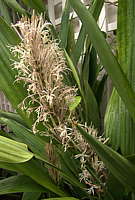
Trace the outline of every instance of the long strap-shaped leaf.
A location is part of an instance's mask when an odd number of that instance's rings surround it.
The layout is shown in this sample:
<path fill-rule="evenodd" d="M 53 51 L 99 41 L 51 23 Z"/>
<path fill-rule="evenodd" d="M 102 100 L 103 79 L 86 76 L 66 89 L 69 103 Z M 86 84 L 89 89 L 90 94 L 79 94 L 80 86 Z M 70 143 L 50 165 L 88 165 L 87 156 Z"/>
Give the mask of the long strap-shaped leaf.
<path fill-rule="evenodd" d="M 81 2 L 80 0 L 69 0 L 71 5 L 78 15 L 82 22 L 88 35 L 90 40 L 97 51 L 102 63 L 106 69 L 112 80 L 114 85 L 116 88 L 120 96 L 124 102 L 134 120 L 135 120 L 135 94 L 131 88 L 118 62 L 114 56 L 102 33 L 99 29 L 97 24 L 93 17 L 86 8 Z"/>
<path fill-rule="evenodd" d="M 86 35 L 85 27 L 82 25 L 81 29 L 79 33 L 78 38 L 76 43 L 75 48 L 73 52 L 73 57 L 74 65 L 76 66 L 78 62 L 82 52 L 83 52 L 85 40 L 86 38 L 87 33 Z M 101 10 L 103 6 L 104 0 L 96 0 L 92 3 L 94 4 L 89 8 L 89 10 L 95 19 L 97 21 L 99 17 Z"/>
<path fill-rule="evenodd" d="M 66 52 L 65 50 L 65 55 L 70 68 L 71 68 L 73 75 L 79 89 L 82 96 L 84 102 L 85 114 L 85 120 L 89 126 L 92 122 L 96 128 L 99 128 L 99 122 L 98 107 L 95 97 L 92 90 L 89 85 L 88 82 L 89 81 L 84 80 L 84 83 L 85 87 L 83 88 L 81 83 L 81 79 L 72 61 Z"/>
<path fill-rule="evenodd" d="M 60 39 L 60 46 L 65 49 L 66 49 L 68 36 L 69 27 L 69 23 L 70 9 L 70 5 L 68 0 L 66 0 L 65 6 L 62 16 L 61 23 L 61 27 L 59 35 Z"/>
<path fill-rule="evenodd" d="M 119 96 L 115 89 L 114 90 L 110 100 L 108 106 L 105 119 L 105 127 L 106 137 L 109 137 L 112 145 L 116 150 L 120 147 L 122 154 L 127 155 L 135 154 L 135 124 L 133 120 L 130 116 L 123 102 Z M 135 34 L 135 2 L 134 0 L 130 0 L 122 1 L 124 0 L 119 0 L 118 13 L 118 25 L 117 36 L 118 42 L 117 40 L 118 46 L 118 57 L 123 70 L 125 73 L 130 82 L 133 89 L 135 89 Z"/>

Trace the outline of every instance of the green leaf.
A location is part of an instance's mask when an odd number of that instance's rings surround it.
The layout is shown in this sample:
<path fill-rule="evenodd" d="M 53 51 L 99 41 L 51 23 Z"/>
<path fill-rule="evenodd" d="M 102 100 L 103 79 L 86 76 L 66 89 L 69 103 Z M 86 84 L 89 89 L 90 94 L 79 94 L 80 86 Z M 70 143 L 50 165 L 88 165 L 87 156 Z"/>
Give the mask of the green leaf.
<path fill-rule="evenodd" d="M 69 110 L 71 111 L 75 110 L 75 108 L 79 105 L 81 101 L 81 97 L 79 96 L 78 96 L 74 97 L 74 98 L 70 104 L 69 105 Z"/>
<path fill-rule="evenodd" d="M 60 46 L 65 49 L 66 49 L 68 36 L 69 28 L 69 23 L 70 9 L 70 5 L 68 0 L 66 0 L 65 7 L 63 11 L 62 17 L 61 20 L 61 27 L 59 35 L 60 39 Z"/>
<path fill-rule="evenodd" d="M 135 169 L 134 165 L 125 158 L 118 153 L 116 152 L 112 149 L 99 141 L 95 138 L 89 134 L 83 129 L 79 126 L 77 126 L 80 132 L 84 137 L 89 144 L 93 147 L 95 151 L 101 159 L 106 165 L 115 178 L 119 180 L 121 183 L 122 184 L 132 191 L 135 191 L 135 179 L 132 177 L 135 177 Z"/>
<path fill-rule="evenodd" d="M 44 2 L 42 1 L 44 0 L 37 0 L 39 1 L 35 0 L 23 0 L 24 5 L 25 4 L 30 8 L 31 8 L 40 13 L 43 12 L 47 11 L 46 10 L 46 7 Z"/>
<path fill-rule="evenodd" d="M 114 89 L 107 108 L 105 119 L 105 131 L 106 137 L 110 137 L 110 143 L 115 150 L 119 148 L 122 154 L 125 155 L 130 155 L 135 154 L 135 123 L 131 117 L 127 109 L 119 95 L 115 89 Z M 135 92 L 135 59 L 134 60 L 135 54 L 135 47 L 134 43 L 135 27 L 134 29 L 135 23 L 135 1 L 133 0 L 129 0 L 125 1 L 119 0 L 118 13 L 118 25 L 117 34 L 118 54 L 118 58 L 123 70 L 127 77 L 131 85 Z"/>
<path fill-rule="evenodd" d="M 16 0 L 2 0 L 10 7 L 8 8 L 12 8 L 17 12 L 21 14 L 25 14 L 28 12 L 26 10 L 22 8 Z"/>
<path fill-rule="evenodd" d="M 97 59 L 97 55 L 96 50 L 92 47 L 93 48 L 89 48 L 88 53 L 86 51 L 86 55 L 88 58 L 87 57 L 88 61 L 88 64 L 85 66 L 84 64 L 83 68 L 84 66 L 83 73 L 84 71 L 84 76 L 86 76 L 87 77 L 88 75 L 88 80 L 90 85 L 93 89 L 93 87 L 96 81 L 99 71 L 99 64 L 97 64 L 98 60 Z M 94 93 L 94 90 L 93 91 Z"/>
<path fill-rule="evenodd" d="M 38 184 L 30 178 L 28 176 L 22 175 L 16 175 L 18 176 L 14 176 L 0 180 L 0 195 L 5 194 L 13 193 L 24 192 L 34 192 L 32 191 L 39 192 L 45 192 L 45 188 Z"/>
<path fill-rule="evenodd" d="M 22 200 L 39 200 L 40 195 L 41 197 L 41 192 L 27 192 L 23 193 L 23 195 Z"/>
<path fill-rule="evenodd" d="M 85 26 L 84 28 L 83 24 L 79 33 L 79 36 L 78 36 L 74 51 L 72 52 L 74 65 L 76 66 L 80 58 L 81 54 L 82 52 L 83 54 L 84 49 L 84 45 L 87 34 L 85 30 Z M 104 3 L 104 0 L 95 0 L 92 5 L 93 6 L 90 6 L 89 10 L 97 22 L 99 16 Z"/>
<path fill-rule="evenodd" d="M 27 145 L 15 141 L 2 136 L 0 136 L 0 161 L 11 163 L 18 163 L 25 162 L 29 160 L 33 157 L 33 154 L 27 150 Z"/>
<path fill-rule="evenodd" d="M 97 102 L 93 92 L 91 88 L 88 83 L 88 81 L 84 80 L 83 79 L 84 87 L 84 97 L 85 109 L 86 121 L 88 125 L 91 125 L 91 123 L 93 124 L 95 128 L 99 128 L 99 111 Z"/>
<path fill-rule="evenodd" d="M 86 37 L 86 32 L 84 28 L 85 27 L 81 27 L 79 34 L 79 35 L 76 42 L 75 47 L 73 50 L 72 54 L 71 54 L 73 61 L 73 62 L 76 67 L 81 56 L 82 53 L 83 55 L 84 49 L 84 45 Z"/>
<path fill-rule="evenodd" d="M 121 97 L 134 120 L 135 120 L 135 103 L 134 98 L 135 100 L 135 94 L 129 84 L 129 83 L 126 78 L 124 73 L 121 68 L 118 62 L 114 56 L 102 33 L 99 28 L 96 22 L 91 14 L 86 8 L 80 1 L 81 0 L 73 0 L 75 1 L 69 0 L 71 5 L 81 20 L 84 26 L 86 31 L 88 34 L 89 38 L 93 45 L 95 49 L 96 49 L 102 63 L 106 69 L 113 82 L 114 85 L 118 92 L 120 96 Z"/>
<path fill-rule="evenodd" d="M 84 94 L 85 112 L 86 119 L 85 120 L 89 126 L 92 122 L 95 127 L 95 128 L 99 128 L 99 114 L 98 105 L 95 97 L 94 92 L 92 89 L 92 84 L 90 84 L 90 78 L 89 74 L 93 73 L 92 72 L 91 68 L 92 66 L 90 62 L 91 58 L 91 53 L 93 52 L 93 48 L 89 48 L 86 53 L 82 67 L 81 74 L 80 74 L 82 86 Z M 91 63 L 96 65 L 94 65 L 95 70 L 97 70 L 96 67 L 97 67 L 96 64 L 95 64 L 97 59 L 95 56 L 92 60 L 93 62 Z M 97 76 L 93 76 L 94 82 L 96 77 Z"/>
<path fill-rule="evenodd" d="M 66 58 L 69 66 L 72 71 L 74 78 L 77 84 L 80 91 L 81 94 L 82 92 L 81 86 L 80 79 L 78 72 L 73 63 L 71 59 L 67 53 L 68 52 L 64 51 L 65 53 Z"/>

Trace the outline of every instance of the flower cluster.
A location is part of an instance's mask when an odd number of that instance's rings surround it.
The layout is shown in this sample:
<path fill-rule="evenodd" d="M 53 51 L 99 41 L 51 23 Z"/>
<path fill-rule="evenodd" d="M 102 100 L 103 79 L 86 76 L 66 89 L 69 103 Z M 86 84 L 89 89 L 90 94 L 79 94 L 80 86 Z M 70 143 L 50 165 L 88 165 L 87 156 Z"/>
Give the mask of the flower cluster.
<path fill-rule="evenodd" d="M 28 95 L 24 100 L 21 105 L 23 109 L 27 110 L 29 113 L 33 112 L 37 114 L 36 122 L 33 125 L 33 132 L 37 132 L 37 126 L 40 122 L 44 125 L 48 133 L 53 135 L 63 146 L 65 151 L 70 148 L 76 148 L 80 153 L 74 156 L 76 159 L 80 159 L 81 172 L 79 175 L 81 181 L 85 182 L 92 192 L 96 189 L 100 189 L 100 186 L 93 184 L 93 179 L 91 175 L 86 166 L 87 161 L 102 177 L 102 172 L 103 164 L 90 146 L 79 133 L 75 125 L 79 121 L 76 112 L 70 110 L 69 106 L 77 95 L 77 88 L 69 86 L 64 83 L 64 76 L 68 76 L 68 68 L 65 60 L 63 51 L 59 47 L 58 42 L 52 38 L 52 35 L 49 28 L 50 24 L 48 22 L 44 22 L 42 16 L 35 16 L 34 13 L 31 19 L 24 17 L 15 25 L 14 24 L 15 29 L 19 28 L 18 32 L 22 40 L 20 44 L 16 46 L 11 48 L 12 51 L 17 59 L 14 63 L 14 67 L 18 72 L 17 81 L 22 81 L 26 84 Z M 51 163 L 58 167 L 58 159 L 55 153 L 54 148 L 52 144 L 48 144 L 46 147 L 47 152 Z M 97 137 L 97 133 L 92 127 L 88 128 L 85 124 L 84 128 L 91 134 L 98 139 L 102 139 Z M 59 174 L 54 170 L 50 170 L 50 175 L 51 174 L 57 182 Z"/>
<path fill-rule="evenodd" d="M 27 108 L 28 104 L 27 104 L 25 99 L 23 103 L 23 109 L 27 109 L 28 112 L 35 111 L 37 114 L 37 119 L 33 127 L 33 131 L 36 132 L 36 125 L 40 122 L 49 122 L 56 126 L 52 123 L 55 121 L 56 125 L 59 126 L 69 117 L 70 117 L 69 104 L 72 100 L 76 94 L 76 88 L 67 86 L 63 83 L 63 77 L 66 73 L 68 69 L 64 58 L 63 51 L 59 48 L 58 44 L 51 36 L 49 29 L 49 24 L 46 22 L 44 23 L 42 16 L 38 17 L 33 14 L 31 20 L 24 17 L 14 27 L 19 27 L 21 38 L 22 36 L 22 41 L 19 45 L 12 48 L 12 52 L 18 57 L 18 61 L 14 62 L 14 66 L 18 71 L 18 75 L 17 80 L 23 80 L 27 86 L 28 95 L 27 99 L 29 99 L 29 104 L 34 105 Z M 56 119 L 53 121 L 51 120 Z"/>

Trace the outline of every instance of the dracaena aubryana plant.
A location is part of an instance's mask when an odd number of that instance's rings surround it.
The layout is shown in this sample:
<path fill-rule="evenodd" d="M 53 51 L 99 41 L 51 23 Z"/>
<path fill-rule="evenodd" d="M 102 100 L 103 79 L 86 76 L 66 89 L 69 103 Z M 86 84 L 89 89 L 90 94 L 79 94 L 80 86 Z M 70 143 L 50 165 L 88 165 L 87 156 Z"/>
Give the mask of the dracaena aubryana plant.
<path fill-rule="evenodd" d="M 74 110 L 69 107 L 75 102 L 78 97 L 78 88 L 74 86 L 65 85 L 64 77 L 68 75 L 69 69 L 65 60 L 64 54 L 63 50 L 59 48 L 59 43 L 52 36 L 49 28 L 50 24 L 43 20 L 42 16 L 36 16 L 34 13 L 30 19 L 24 17 L 16 24 L 14 26 L 16 30 L 19 28 L 18 32 L 22 40 L 20 44 L 11 48 L 11 50 L 17 59 L 13 64 L 18 73 L 15 81 L 23 81 L 27 88 L 28 95 L 19 106 L 24 110 L 25 110 L 29 113 L 33 112 L 36 113 L 36 119 L 33 125 L 33 131 L 34 133 L 38 132 L 38 124 L 41 123 L 44 125 L 45 129 L 42 134 L 50 135 L 57 139 L 63 146 L 63 151 L 70 150 L 71 147 L 80 152 L 75 155 L 75 159 L 80 159 L 80 174 L 78 174 L 79 179 L 86 184 L 86 188 L 92 193 L 94 194 L 94 190 L 101 191 L 101 185 L 95 184 L 95 180 L 91 175 L 87 168 L 88 162 L 93 167 L 101 179 L 104 179 L 105 175 L 103 162 L 99 160 L 97 155 L 76 128 L 76 123 L 81 123 L 75 108 Z M 48 155 L 50 162 L 56 166 L 60 166 L 59 159 L 55 152 L 55 147 L 51 143 L 46 146 L 46 151 Z M 97 136 L 97 131 L 93 128 L 86 125 L 80 125 L 86 130 L 100 141 L 104 141 L 104 139 Z M 59 174 L 53 169 L 48 171 L 56 182 L 60 179 Z"/>

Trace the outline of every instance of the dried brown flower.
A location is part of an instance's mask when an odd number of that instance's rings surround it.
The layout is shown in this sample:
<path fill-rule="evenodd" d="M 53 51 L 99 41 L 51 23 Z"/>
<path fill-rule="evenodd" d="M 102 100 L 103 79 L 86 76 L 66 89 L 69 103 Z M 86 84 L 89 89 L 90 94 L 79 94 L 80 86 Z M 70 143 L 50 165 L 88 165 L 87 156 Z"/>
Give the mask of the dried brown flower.
<path fill-rule="evenodd" d="M 63 75 L 68 71 L 64 57 L 63 52 L 59 47 L 57 42 L 53 39 L 51 37 L 49 30 L 49 24 L 46 22 L 44 23 L 42 16 L 38 17 L 33 14 L 31 20 L 24 17 L 15 26 L 19 27 L 20 32 L 22 38 L 22 42 L 17 46 L 12 48 L 13 53 L 17 56 L 19 61 L 15 62 L 14 65 L 18 71 L 18 75 L 17 80 L 23 80 L 27 85 L 28 97 L 31 103 L 37 105 L 33 107 L 27 108 L 28 104 L 25 104 L 25 99 L 22 105 L 28 111 L 35 111 L 38 117 L 33 127 L 33 131 L 36 132 L 36 125 L 40 122 L 45 123 L 49 121 L 55 126 L 61 126 L 65 120 L 70 117 L 71 114 L 69 108 L 69 104 L 76 94 L 77 90 L 73 87 L 66 86 L 63 82 Z M 52 123 L 55 121 L 55 125 Z M 55 120 L 52 122 L 53 118 Z"/>
<path fill-rule="evenodd" d="M 83 181 L 88 186 L 91 193 L 94 193 L 94 190 L 101 189 L 100 186 L 93 183 L 93 178 L 90 173 L 87 169 L 86 163 L 90 163 L 90 164 L 101 177 L 102 175 L 102 169 L 104 166 L 88 143 L 84 139 L 80 134 L 77 129 L 75 123 L 78 122 L 78 118 L 74 111 L 69 110 L 69 106 L 77 95 L 77 88 L 65 85 L 63 80 L 65 75 L 66 77 L 68 71 L 63 52 L 59 47 L 58 43 L 52 37 L 49 27 L 49 23 L 43 20 L 42 16 L 35 16 L 34 13 L 31 19 L 24 17 L 13 27 L 19 27 L 20 35 L 22 42 L 18 45 L 10 49 L 18 59 L 18 61 L 14 61 L 14 67 L 18 72 L 17 81 L 24 81 L 27 87 L 28 95 L 26 99 L 22 102 L 21 107 L 29 112 L 34 112 L 37 114 L 37 118 L 33 126 L 33 131 L 37 133 L 37 126 L 41 121 L 47 129 L 49 134 L 52 134 L 56 139 L 60 141 L 63 146 L 65 151 L 70 148 L 76 148 L 80 153 L 75 156 L 76 159 L 80 159 L 81 172 L 79 175 L 80 181 Z M 49 157 L 49 161 L 56 166 L 59 167 L 59 162 L 57 157 L 55 154 L 54 145 L 53 147 L 51 143 L 46 146 L 46 151 Z M 103 140 L 97 136 L 97 132 L 94 128 L 85 126 L 84 124 L 83 128 L 85 128 L 88 132 L 99 140 Z M 59 180 L 59 173 L 56 172 L 56 170 L 50 169 L 49 171 L 54 180 L 57 181 Z"/>

